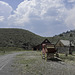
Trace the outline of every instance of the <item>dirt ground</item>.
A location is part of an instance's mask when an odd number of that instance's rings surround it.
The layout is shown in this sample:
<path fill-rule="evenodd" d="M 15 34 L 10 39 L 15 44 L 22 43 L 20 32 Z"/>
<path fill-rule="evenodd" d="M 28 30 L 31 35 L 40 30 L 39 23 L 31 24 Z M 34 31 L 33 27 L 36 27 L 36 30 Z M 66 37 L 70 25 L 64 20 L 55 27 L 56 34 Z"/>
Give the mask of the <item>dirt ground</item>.
<path fill-rule="evenodd" d="M 7 64 L 5 68 L 2 69 L 4 70 L 0 72 L 0 75 L 75 75 L 75 63 L 74 62 L 72 63 L 67 62 L 66 64 L 66 62 L 58 61 L 59 62 L 55 61 L 46 61 L 42 59 L 41 54 L 40 52 L 32 51 L 26 51 L 25 53 L 17 55 L 17 56 L 13 58 L 13 59 L 9 64 L 8 62 L 8 66 Z"/>

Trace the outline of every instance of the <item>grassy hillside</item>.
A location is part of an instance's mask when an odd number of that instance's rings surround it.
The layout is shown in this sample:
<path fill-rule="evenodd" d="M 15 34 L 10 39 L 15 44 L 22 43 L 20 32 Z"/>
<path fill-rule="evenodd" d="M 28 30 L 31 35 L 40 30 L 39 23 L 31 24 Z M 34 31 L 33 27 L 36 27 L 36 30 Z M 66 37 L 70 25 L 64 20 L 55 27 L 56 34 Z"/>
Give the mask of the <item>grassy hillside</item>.
<path fill-rule="evenodd" d="M 71 40 L 75 45 L 75 30 L 69 30 L 71 31 L 64 32 L 58 35 L 53 36 L 52 38 L 47 38 L 50 40 L 52 40 L 50 41 L 54 43 L 54 44 L 59 40 L 61 39 L 66 40 Z"/>
<path fill-rule="evenodd" d="M 61 33 L 61 34 L 53 36 L 54 37 L 43 37 L 35 34 L 27 30 L 22 29 L 10 28 L 0 28 L 0 47 L 16 47 L 28 49 L 32 49 L 32 47 L 33 47 L 41 43 L 41 42 L 47 38 L 49 41 L 55 44 L 56 44 L 57 41 L 61 39 L 72 40 L 75 44 L 75 30 L 73 30 Z"/>
<path fill-rule="evenodd" d="M 0 47 L 22 47 L 26 49 L 30 49 L 34 46 L 41 43 L 44 39 L 44 37 L 42 37 L 31 32 L 27 30 L 20 29 L 6 28 L 2 29 L 4 28 L 0 28 Z"/>

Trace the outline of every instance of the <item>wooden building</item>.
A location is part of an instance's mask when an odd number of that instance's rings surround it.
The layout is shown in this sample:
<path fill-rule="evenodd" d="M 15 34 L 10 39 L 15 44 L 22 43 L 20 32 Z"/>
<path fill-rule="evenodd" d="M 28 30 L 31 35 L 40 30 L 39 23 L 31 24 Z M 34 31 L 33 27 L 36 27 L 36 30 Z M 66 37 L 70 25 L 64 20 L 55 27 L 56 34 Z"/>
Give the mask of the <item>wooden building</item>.
<path fill-rule="evenodd" d="M 47 59 L 54 58 L 54 54 L 56 53 L 55 45 L 51 43 L 48 39 L 45 39 L 42 43 L 38 45 L 33 48 L 35 50 L 42 50 L 42 58 L 44 58 L 44 59 L 47 58 Z M 47 57 L 45 57 L 45 56 L 46 56 Z"/>
<path fill-rule="evenodd" d="M 74 44 L 68 40 L 59 40 L 56 44 L 55 46 L 59 53 L 69 53 L 70 45 L 71 47 L 72 52 L 74 49 Z"/>
<path fill-rule="evenodd" d="M 33 50 L 41 50 L 42 49 L 41 44 L 39 44 L 35 46 L 34 45 Z"/>
<path fill-rule="evenodd" d="M 50 45 L 52 43 L 47 39 L 46 38 L 43 42 L 33 47 L 33 50 L 42 50 L 42 44 Z"/>
<path fill-rule="evenodd" d="M 50 45 L 52 43 L 47 39 L 46 39 L 40 44 L 42 45 L 43 44 Z"/>

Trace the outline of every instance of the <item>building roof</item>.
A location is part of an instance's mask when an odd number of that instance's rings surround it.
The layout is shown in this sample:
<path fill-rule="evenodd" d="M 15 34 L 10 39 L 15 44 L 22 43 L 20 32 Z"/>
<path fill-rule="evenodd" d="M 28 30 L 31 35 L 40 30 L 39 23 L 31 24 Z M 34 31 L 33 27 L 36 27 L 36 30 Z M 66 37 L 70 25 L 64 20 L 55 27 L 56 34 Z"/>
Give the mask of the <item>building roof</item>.
<path fill-rule="evenodd" d="M 51 42 L 47 39 L 46 39 L 40 44 L 51 44 Z"/>
<path fill-rule="evenodd" d="M 70 46 L 70 41 L 68 40 L 60 40 L 64 46 Z M 71 46 L 75 46 L 74 45 L 71 41 Z"/>

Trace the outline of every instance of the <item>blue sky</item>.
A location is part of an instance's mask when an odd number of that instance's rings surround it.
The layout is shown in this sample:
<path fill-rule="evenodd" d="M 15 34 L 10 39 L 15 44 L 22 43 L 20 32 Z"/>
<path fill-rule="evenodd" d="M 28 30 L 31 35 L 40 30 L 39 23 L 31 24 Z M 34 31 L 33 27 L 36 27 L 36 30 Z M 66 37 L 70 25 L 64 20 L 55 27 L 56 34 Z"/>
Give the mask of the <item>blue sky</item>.
<path fill-rule="evenodd" d="M 24 1 L 25 0 L 0 0 L 1 1 L 3 1 L 7 3 L 15 10 L 20 3 Z"/>
<path fill-rule="evenodd" d="M 28 30 L 39 35 L 48 37 L 60 34 L 60 33 L 65 32 L 69 30 L 71 30 L 75 29 L 75 0 L 0 0 L 0 28 L 20 28 Z"/>

